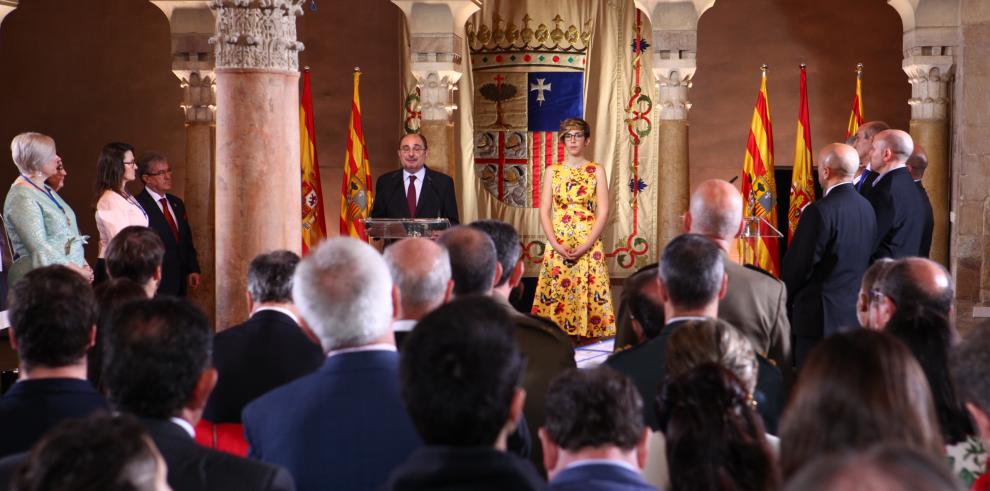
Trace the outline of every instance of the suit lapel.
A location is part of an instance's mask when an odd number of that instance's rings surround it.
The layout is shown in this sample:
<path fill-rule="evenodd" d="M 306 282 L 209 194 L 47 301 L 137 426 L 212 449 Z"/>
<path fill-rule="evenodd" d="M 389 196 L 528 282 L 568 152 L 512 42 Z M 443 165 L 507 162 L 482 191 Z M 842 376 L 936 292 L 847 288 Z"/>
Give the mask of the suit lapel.
<path fill-rule="evenodd" d="M 432 182 L 429 169 L 426 169 L 416 209 L 416 217 L 422 217 L 426 214 L 424 210 L 433 209 L 428 206 L 435 194 L 434 190 L 429 187 L 432 186 Z"/>

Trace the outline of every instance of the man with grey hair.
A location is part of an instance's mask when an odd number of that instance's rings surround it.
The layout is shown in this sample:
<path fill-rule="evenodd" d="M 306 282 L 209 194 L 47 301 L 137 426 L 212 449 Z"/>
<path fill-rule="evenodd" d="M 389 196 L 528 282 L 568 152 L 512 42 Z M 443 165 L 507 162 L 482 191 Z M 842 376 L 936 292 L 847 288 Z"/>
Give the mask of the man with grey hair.
<path fill-rule="evenodd" d="M 858 128 L 855 134 L 851 137 L 851 141 L 847 139 L 846 144 L 850 145 L 856 150 L 858 157 L 858 167 L 852 180 L 854 187 L 865 197 L 871 190 L 872 181 L 877 175 L 877 171 L 871 168 L 871 157 L 873 140 L 876 134 L 882 131 L 890 129 L 889 125 L 882 121 L 871 121 L 865 123 Z"/>
<path fill-rule="evenodd" d="M 400 349 L 405 338 L 421 318 L 450 299 L 453 287 L 449 255 L 445 248 L 428 239 L 414 237 L 402 240 L 386 248 L 383 255 L 399 297 L 399 314 L 393 324 L 396 343 Z"/>
<path fill-rule="evenodd" d="M 260 254 L 251 261 L 248 272 L 247 295 L 250 318 L 243 323 L 219 332 L 214 338 L 213 363 L 219 374 L 219 379 L 204 411 L 204 420 L 213 423 L 241 423 L 241 410 L 250 402 L 271 390 L 317 370 L 325 359 L 320 343 L 300 319 L 298 310 L 292 301 L 293 274 L 301 258 L 287 249 Z"/>
<path fill-rule="evenodd" d="M 303 318 L 321 342 L 328 358 L 319 370 L 268 393 L 248 405 L 242 414 L 251 456 L 266 462 L 279 463 L 290 470 L 300 491 L 322 490 L 332 485 L 335 490 L 364 490 L 380 488 L 393 469 L 408 457 L 421 442 L 399 397 L 398 355 L 391 326 L 397 295 L 384 259 L 369 245 L 348 237 L 326 239 L 298 265 L 293 282 L 293 299 Z"/>
<path fill-rule="evenodd" d="M 877 235 L 871 259 L 886 257 L 898 258 L 917 255 L 921 247 L 924 225 L 924 214 L 923 199 L 906 166 L 906 161 L 913 151 L 914 145 L 909 133 L 899 130 L 886 130 L 879 133 L 874 137 L 870 157 L 873 170 L 879 175 L 865 186 L 873 185 L 870 193 L 865 193 L 875 212 L 877 227 Z"/>
<path fill-rule="evenodd" d="M 858 288 L 869 263 L 876 232 L 875 218 L 870 203 L 856 191 L 851 182 L 857 163 L 856 150 L 847 144 L 832 143 L 822 148 L 818 155 L 818 177 L 824 191 L 822 199 L 805 207 L 782 262 L 782 278 L 785 282 L 792 314 L 791 323 L 794 328 L 794 351 L 797 365 L 801 366 L 811 349 L 820 341 L 844 328 L 854 328 L 858 326 L 856 307 Z"/>

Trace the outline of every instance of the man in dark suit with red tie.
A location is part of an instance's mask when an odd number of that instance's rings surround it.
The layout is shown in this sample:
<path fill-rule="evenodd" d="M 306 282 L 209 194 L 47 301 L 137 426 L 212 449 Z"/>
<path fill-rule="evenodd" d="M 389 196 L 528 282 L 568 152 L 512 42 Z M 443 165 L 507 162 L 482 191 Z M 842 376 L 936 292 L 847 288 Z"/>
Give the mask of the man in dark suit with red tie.
<path fill-rule="evenodd" d="M 371 214 L 371 218 L 447 218 L 454 226 L 459 223 L 453 180 L 445 174 L 426 168 L 425 164 L 428 153 L 428 142 L 422 134 L 408 134 L 401 139 L 398 154 L 403 169 L 384 174 L 376 181 L 375 198 Z"/>
<path fill-rule="evenodd" d="M 157 295 L 168 295 L 184 297 L 189 289 L 196 289 L 200 283 L 200 270 L 185 207 L 183 201 L 174 195 L 166 193 L 172 188 L 171 177 L 172 171 L 165 156 L 154 152 L 147 152 L 138 161 L 138 173 L 145 185 L 144 189 L 135 197 L 148 214 L 149 225 L 161 238 L 165 246 L 165 253 L 162 266 L 162 276 Z"/>

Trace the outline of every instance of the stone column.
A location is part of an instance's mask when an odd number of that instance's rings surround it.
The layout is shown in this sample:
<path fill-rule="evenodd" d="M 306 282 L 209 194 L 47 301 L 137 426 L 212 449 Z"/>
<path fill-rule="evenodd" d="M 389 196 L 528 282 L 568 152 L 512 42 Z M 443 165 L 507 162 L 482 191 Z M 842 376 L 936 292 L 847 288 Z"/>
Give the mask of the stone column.
<path fill-rule="evenodd" d="M 468 18 L 480 8 L 481 0 L 392 0 L 405 14 L 409 27 L 411 68 L 420 89 L 422 120 L 420 131 L 429 141 L 430 150 L 427 162 L 429 167 L 452 176 L 455 180 L 457 155 L 452 115 L 456 108 L 454 91 L 463 72 L 462 62 L 464 45 L 465 25 Z"/>
<path fill-rule="evenodd" d="M 296 16 L 301 15 L 303 0 L 210 0 L 209 6 L 216 12 L 216 35 L 209 41 L 215 45 L 216 61 L 216 179 L 215 183 L 216 243 L 216 272 L 222 279 L 216 286 L 217 325 L 228 326 L 243 320 L 248 316 L 245 296 L 247 265 L 257 254 L 276 249 L 301 250 L 301 197 L 298 68 L 298 52 L 304 48 L 296 36 Z"/>
<path fill-rule="evenodd" d="M 688 210 L 690 193 L 689 172 L 689 135 L 688 114 L 691 104 L 687 98 L 696 66 L 694 50 L 662 49 L 657 53 L 661 59 L 655 59 L 653 70 L 659 86 L 660 121 L 659 126 L 659 172 L 660 178 L 657 207 L 657 246 L 662 247 L 670 240 L 683 232 L 683 222 L 681 216 Z M 677 36 L 658 32 L 653 39 L 667 41 L 661 47 L 693 41 L 695 33 L 681 33 Z"/>
<path fill-rule="evenodd" d="M 930 197 L 934 216 L 934 228 L 930 258 L 949 267 L 950 183 L 949 125 L 948 114 L 954 60 L 949 47 L 916 47 L 910 49 L 902 65 L 912 87 L 912 96 L 908 103 L 911 107 L 910 132 L 914 141 L 926 151 L 930 161 L 922 181 Z"/>

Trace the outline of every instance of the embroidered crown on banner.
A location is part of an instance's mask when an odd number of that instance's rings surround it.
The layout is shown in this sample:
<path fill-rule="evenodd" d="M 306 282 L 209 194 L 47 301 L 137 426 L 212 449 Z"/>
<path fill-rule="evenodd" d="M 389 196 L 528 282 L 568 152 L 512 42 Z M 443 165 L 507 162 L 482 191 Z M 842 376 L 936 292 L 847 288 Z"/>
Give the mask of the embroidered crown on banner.
<path fill-rule="evenodd" d="M 591 22 L 590 18 L 581 29 L 572 24 L 564 28 L 565 20 L 558 14 L 552 19 L 553 29 L 541 22 L 534 30 L 531 26 L 533 20 L 527 13 L 522 19 L 522 29 L 511 20 L 506 23 L 499 15 L 495 13 L 492 27 L 486 24 L 475 25 L 473 21 L 467 24 L 467 33 L 474 70 L 538 67 L 553 67 L 558 69 L 583 71 L 586 65 L 588 49 L 591 39 Z"/>

